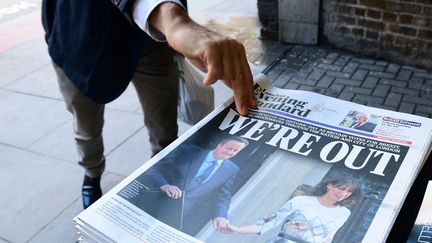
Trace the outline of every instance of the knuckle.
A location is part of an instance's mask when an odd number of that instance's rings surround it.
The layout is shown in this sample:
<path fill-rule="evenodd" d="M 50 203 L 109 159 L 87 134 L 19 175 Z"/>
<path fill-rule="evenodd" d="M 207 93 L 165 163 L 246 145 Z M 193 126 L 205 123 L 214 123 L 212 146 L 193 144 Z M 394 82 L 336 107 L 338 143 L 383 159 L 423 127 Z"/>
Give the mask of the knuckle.
<path fill-rule="evenodd" d="M 223 67 L 220 65 L 216 65 L 214 66 L 213 66 L 212 70 L 213 74 L 217 77 L 221 77 L 223 73 Z"/>

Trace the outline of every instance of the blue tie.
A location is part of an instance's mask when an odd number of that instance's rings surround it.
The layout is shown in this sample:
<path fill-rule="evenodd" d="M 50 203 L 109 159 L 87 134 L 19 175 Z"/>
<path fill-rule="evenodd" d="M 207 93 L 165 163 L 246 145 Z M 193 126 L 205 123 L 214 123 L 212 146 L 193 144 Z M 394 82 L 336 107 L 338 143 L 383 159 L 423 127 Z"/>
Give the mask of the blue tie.
<path fill-rule="evenodd" d="M 218 165 L 217 161 L 211 161 L 211 165 L 206 168 L 201 174 L 202 175 L 196 176 L 194 177 L 189 186 L 189 189 L 192 189 L 204 183 L 210 176 L 213 171 L 217 166 Z"/>

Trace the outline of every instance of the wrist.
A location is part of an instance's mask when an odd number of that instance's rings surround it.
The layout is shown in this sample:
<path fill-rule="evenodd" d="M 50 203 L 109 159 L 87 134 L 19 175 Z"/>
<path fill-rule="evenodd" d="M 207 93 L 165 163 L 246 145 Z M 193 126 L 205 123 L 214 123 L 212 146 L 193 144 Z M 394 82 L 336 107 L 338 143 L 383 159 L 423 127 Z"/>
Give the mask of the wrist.
<path fill-rule="evenodd" d="M 148 19 L 150 25 L 155 28 L 162 33 L 168 38 L 168 36 L 178 25 L 186 23 L 189 21 L 191 21 L 184 9 L 178 5 L 174 3 L 169 2 L 165 2 L 160 4 L 153 10 Z"/>

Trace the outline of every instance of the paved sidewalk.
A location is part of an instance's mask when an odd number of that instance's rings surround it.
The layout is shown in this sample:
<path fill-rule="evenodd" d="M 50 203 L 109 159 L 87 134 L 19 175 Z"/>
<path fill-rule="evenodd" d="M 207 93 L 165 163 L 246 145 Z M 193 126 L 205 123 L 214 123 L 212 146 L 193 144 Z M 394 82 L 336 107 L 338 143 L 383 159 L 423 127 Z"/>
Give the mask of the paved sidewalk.
<path fill-rule="evenodd" d="M 267 74 L 276 86 L 289 89 L 297 89 L 311 91 L 369 106 L 387 109 L 432 118 L 432 72 L 383 60 L 371 59 L 347 52 L 324 48 L 301 46 L 287 46 L 286 53 L 281 59 Z"/>
<path fill-rule="evenodd" d="M 38 11 L 25 10 L 30 14 L 0 23 L 0 128 L 0 208 L 0 242 L 75 242 L 76 237 L 72 218 L 81 211 L 80 187 L 83 170 L 76 165 L 77 156 L 72 135 L 72 117 L 65 109 L 46 50 Z M 364 104 L 432 117 L 432 73 L 385 61 L 365 58 L 339 51 L 322 48 L 281 45 L 275 42 L 259 40 L 256 1 L 250 0 L 237 1 L 189 0 L 190 14 L 200 22 L 218 31 L 232 36 L 245 43 L 253 74 L 260 72 L 288 48 L 287 55 L 269 74 L 278 87 L 310 90 Z M 119 99 L 107 105 L 104 132 L 107 162 L 107 168 L 102 182 L 105 193 L 149 158 L 148 135 L 143 125 L 139 102 L 133 89 L 129 87 Z M 220 104 L 230 95 L 230 91 L 221 84 L 216 84 L 216 103 Z M 180 133 L 190 128 L 180 122 Z"/>

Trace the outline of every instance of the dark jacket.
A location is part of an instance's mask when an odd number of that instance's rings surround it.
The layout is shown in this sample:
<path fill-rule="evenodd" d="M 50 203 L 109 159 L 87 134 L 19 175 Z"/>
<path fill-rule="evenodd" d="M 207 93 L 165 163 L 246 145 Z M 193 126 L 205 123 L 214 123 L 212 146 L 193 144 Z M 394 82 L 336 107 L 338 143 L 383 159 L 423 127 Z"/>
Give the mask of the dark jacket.
<path fill-rule="evenodd" d="M 86 96 L 99 103 L 106 103 L 115 99 L 124 91 L 131 80 L 146 42 L 151 38 L 132 21 L 132 7 L 135 0 L 86 0 L 82 1 L 72 0 L 42 0 L 42 23 L 45 30 L 49 53 L 53 61 L 61 67 L 69 78 Z"/>
<path fill-rule="evenodd" d="M 188 190 L 187 187 L 190 181 L 194 178 L 201 166 L 207 155 L 211 151 L 185 144 L 181 145 L 152 167 L 139 179 L 143 184 L 156 189 L 163 185 L 167 184 L 174 185 L 185 191 L 186 199 L 187 203 L 205 204 L 210 217 L 214 218 L 219 217 L 227 217 L 229 206 L 231 199 L 231 188 L 236 176 L 240 169 L 236 164 L 230 160 L 224 160 L 220 167 L 210 179 L 201 185 L 192 189 Z"/>

